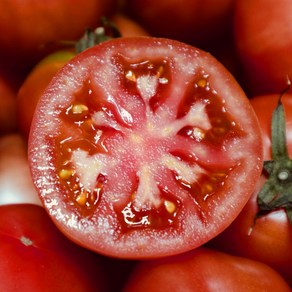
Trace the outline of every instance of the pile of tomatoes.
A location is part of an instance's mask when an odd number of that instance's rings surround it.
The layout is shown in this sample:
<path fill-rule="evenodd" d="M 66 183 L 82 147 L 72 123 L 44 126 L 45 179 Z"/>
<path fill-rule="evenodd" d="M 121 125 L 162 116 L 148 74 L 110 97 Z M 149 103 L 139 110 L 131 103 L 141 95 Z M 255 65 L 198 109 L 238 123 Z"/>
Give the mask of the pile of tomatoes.
<path fill-rule="evenodd" d="M 138 0 L 89 0 L 85 1 L 51 0 L 44 5 L 33 0 L 5 1 L 0 5 L 0 44 L 0 255 L 0 290 L 5 291 L 134 291 L 290 291 L 292 286 L 292 150 L 292 93 L 289 88 L 292 77 L 292 2 L 288 0 Z"/>

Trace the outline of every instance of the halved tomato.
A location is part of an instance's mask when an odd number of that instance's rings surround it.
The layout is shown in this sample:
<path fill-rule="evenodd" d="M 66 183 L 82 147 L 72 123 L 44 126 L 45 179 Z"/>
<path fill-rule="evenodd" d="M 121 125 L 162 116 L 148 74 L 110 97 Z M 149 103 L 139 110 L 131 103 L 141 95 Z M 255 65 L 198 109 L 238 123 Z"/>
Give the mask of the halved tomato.
<path fill-rule="evenodd" d="M 194 248 L 204 243 L 227 227 L 240 212 L 253 191 L 262 169 L 262 145 L 258 121 L 247 97 L 230 73 L 211 55 L 193 47 L 173 40 L 146 37 L 116 39 L 104 42 L 79 54 L 57 73 L 41 98 L 36 110 L 32 124 L 29 142 L 29 157 L 33 179 L 42 201 L 55 223 L 69 238 L 88 248 L 104 254 L 124 258 L 149 258 L 180 253 Z"/>

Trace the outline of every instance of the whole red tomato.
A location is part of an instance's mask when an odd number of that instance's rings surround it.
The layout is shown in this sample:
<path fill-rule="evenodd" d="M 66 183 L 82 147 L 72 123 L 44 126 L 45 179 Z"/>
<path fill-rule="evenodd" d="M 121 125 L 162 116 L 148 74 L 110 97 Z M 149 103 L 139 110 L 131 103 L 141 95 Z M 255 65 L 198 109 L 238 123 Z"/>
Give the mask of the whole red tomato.
<path fill-rule="evenodd" d="M 127 0 L 125 3 L 125 9 L 128 14 L 141 24 L 154 36 L 165 37 L 182 41 L 201 46 L 208 44 L 212 41 L 217 40 L 217 45 L 221 43 L 223 38 L 230 33 L 233 13 L 233 6 L 234 0 L 207 0 L 203 1 L 197 0 L 184 0 L 180 1 L 174 0 L 142 0 L 138 1 L 134 0 Z"/>
<path fill-rule="evenodd" d="M 245 76 L 247 80 L 245 85 L 252 95 L 275 93 L 280 92 L 286 85 L 287 76 L 292 80 L 292 24 L 291 20 L 292 4 L 291 0 L 237 0 L 235 7 L 234 27 L 235 41 L 238 53 L 245 71 Z"/>
<path fill-rule="evenodd" d="M 107 255 L 123 258 L 150 258 L 180 253 L 197 247 L 216 235 L 229 225 L 238 214 L 250 196 L 261 172 L 262 164 L 261 136 L 258 122 L 247 97 L 230 73 L 210 54 L 183 43 L 167 39 L 147 37 L 126 37 L 109 40 L 84 51 L 68 62 L 55 76 L 39 100 L 32 124 L 29 142 L 29 159 L 34 183 L 45 207 L 58 227 L 71 239 L 88 248 Z"/>
<path fill-rule="evenodd" d="M 35 0 L 4 0 L 0 2 L 0 31 L 2 32 L 0 36 L 0 60 L 10 66 L 14 65 L 18 68 L 28 68 L 53 49 L 59 46 L 61 41 L 76 40 L 81 36 L 86 28 L 91 27 L 96 27 L 101 16 L 107 15 L 114 9 L 117 2 L 116 0 L 89 0 L 85 1 L 79 0 L 73 2 L 70 0 L 53 0 L 42 2 Z"/>
<path fill-rule="evenodd" d="M 228 291 L 236 291 L 240 292 L 253 291 L 279 291 L 277 292 L 291 291 L 288 285 L 285 281 L 278 273 L 268 266 L 262 263 L 245 258 L 233 256 L 209 249 L 203 248 L 199 248 L 188 253 L 177 256 L 156 260 L 140 262 L 133 272 L 124 288 L 123 292 L 140 292 L 149 291 L 153 292 L 172 291 L 176 292 L 181 291 L 185 292 Z"/>
<path fill-rule="evenodd" d="M 267 179 L 267 175 L 263 174 L 253 195 L 241 213 L 231 225 L 221 234 L 208 244 L 211 246 L 237 255 L 248 257 L 268 264 L 280 272 L 292 286 L 292 255 L 291 251 L 292 241 L 292 226 L 285 211 L 285 207 L 279 208 L 275 208 L 275 210 L 266 211 L 264 216 L 256 217 L 259 211 L 258 200 L 258 193 L 262 188 Z M 258 116 L 261 127 L 264 144 L 264 160 L 269 161 L 273 160 L 271 148 L 271 128 L 272 114 L 276 108 L 279 100 L 279 95 L 275 94 L 258 96 L 251 99 L 251 103 Z M 292 158 L 292 94 L 285 94 L 281 100 L 285 110 L 286 124 L 286 138 L 288 153 Z M 289 180 L 283 184 L 284 191 L 290 193 L 290 203 L 291 201 L 291 186 L 289 190 L 290 181 Z M 279 168 L 279 173 L 287 173 L 288 168 L 285 167 L 283 172 Z M 264 196 L 269 191 L 264 190 Z M 278 179 L 273 186 L 279 183 Z"/>
<path fill-rule="evenodd" d="M 57 71 L 61 68 L 74 56 L 79 52 L 75 47 L 70 49 L 57 51 L 49 55 L 39 62 L 28 74 L 22 84 L 17 94 L 17 118 L 18 126 L 21 132 L 27 138 L 29 134 L 32 118 L 37 104 L 40 97 Z M 110 20 L 117 28 L 122 36 L 146 36 L 149 34 L 140 25 L 131 19 L 121 14 L 115 13 Z M 108 26 L 112 24 L 108 24 Z"/>
<path fill-rule="evenodd" d="M 0 251 L 1 255 L 0 268 L 1 277 L 0 286 L 1 291 L 42 291 L 46 292 L 57 291 L 87 292 L 92 291 L 107 291 L 105 280 L 100 261 L 99 256 L 88 251 L 76 245 L 63 236 L 51 221 L 47 213 L 42 207 L 34 205 L 16 204 L 18 205 L 10 205 L 0 206 Z"/>

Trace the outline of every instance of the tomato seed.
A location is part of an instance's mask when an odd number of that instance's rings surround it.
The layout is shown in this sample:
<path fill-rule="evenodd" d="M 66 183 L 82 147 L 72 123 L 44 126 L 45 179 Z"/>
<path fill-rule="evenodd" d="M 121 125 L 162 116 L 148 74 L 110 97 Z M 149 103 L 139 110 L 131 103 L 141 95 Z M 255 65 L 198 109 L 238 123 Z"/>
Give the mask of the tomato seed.
<path fill-rule="evenodd" d="M 74 172 L 74 170 L 70 169 L 61 169 L 59 172 L 59 177 L 63 180 L 68 180 L 69 178 L 73 176 Z"/>
<path fill-rule="evenodd" d="M 176 205 L 171 201 L 165 200 L 164 203 L 164 205 L 167 211 L 172 214 L 173 213 L 176 211 Z"/>

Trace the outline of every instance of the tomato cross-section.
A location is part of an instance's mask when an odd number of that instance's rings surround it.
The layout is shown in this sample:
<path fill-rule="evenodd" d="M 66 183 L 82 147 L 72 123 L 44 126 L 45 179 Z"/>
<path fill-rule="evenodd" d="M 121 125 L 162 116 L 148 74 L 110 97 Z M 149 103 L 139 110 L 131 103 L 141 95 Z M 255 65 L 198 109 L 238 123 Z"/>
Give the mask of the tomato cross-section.
<path fill-rule="evenodd" d="M 207 53 L 193 47 L 172 40 L 144 37 L 111 40 L 89 49 L 77 56 L 57 74 L 40 100 L 34 118 L 29 143 L 29 156 L 33 178 L 41 199 L 55 223 L 69 238 L 86 247 L 100 253 L 123 258 L 148 258 L 180 253 L 199 246 L 215 236 L 232 222 L 247 201 L 261 172 L 262 162 L 262 147 L 258 122 L 246 96 L 233 78 L 219 62 Z"/>

